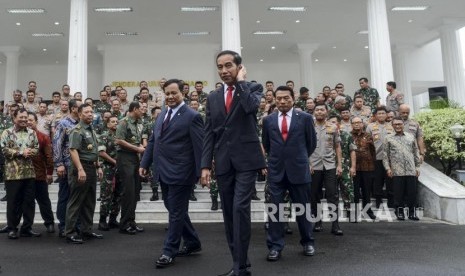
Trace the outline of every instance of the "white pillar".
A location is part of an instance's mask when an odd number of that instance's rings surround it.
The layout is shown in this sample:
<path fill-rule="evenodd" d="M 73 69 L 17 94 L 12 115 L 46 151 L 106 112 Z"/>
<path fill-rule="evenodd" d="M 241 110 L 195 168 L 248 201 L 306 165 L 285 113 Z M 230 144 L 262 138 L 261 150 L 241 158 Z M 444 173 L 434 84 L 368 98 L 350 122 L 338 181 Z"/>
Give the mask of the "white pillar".
<path fill-rule="evenodd" d="M 13 97 L 13 91 L 19 88 L 18 85 L 18 71 L 19 65 L 18 67 L 20 52 L 20 46 L 13 46 L 9 47 L 1 47 L 0 50 L 6 57 L 6 62 L 5 83 L 3 99 L 5 101 L 5 105 L 10 101 L 12 101 Z"/>
<path fill-rule="evenodd" d="M 78 91 L 82 92 L 83 98 L 86 98 L 88 94 L 87 87 L 87 58 L 88 18 L 88 4 L 87 0 L 71 0 L 70 24 L 69 41 L 68 66 L 68 75 L 67 82 L 71 89 L 72 93 Z"/>
<path fill-rule="evenodd" d="M 413 112 L 413 96 L 411 88 L 411 81 L 408 73 L 407 66 L 407 59 L 410 53 L 413 48 L 408 46 L 402 46 L 400 47 L 396 47 L 395 54 L 395 77 L 396 75 L 395 81 L 397 85 L 397 90 L 404 94 L 404 102 L 412 107 L 411 109 L 411 113 Z"/>
<path fill-rule="evenodd" d="M 239 8 L 239 0 L 222 0 L 222 50 L 231 50 L 241 54 L 241 46 Z"/>
<path fill-rule="evenodd" d="M 371 86 L 377 89 L 381 98 L 381 102 L 384 103 L 388 92 L 385 90 L 386 82 L 394 80 L 390 39 L 385 0 L 367 0 L 368 22 L 369 51 L 370 55 Z"/>
<path fill-rule="evenodd" d="M 301 85 L 307 87 L 310 91 L 311 95 L 316 96 L 314 88 L 313 73 L 313 53 L 319 46 L 319 44 L 297 44 L 297 46 L 300 58 L 300 75 Z"/>
<path fill-rule="evenodd" d="M 440 30 L 440 37 L 442 53 L 443 68 L 445 84 L 447 86 L 448 98 L 462 105 L 465 105 L 465 79 L 463 74 L 462 55 L 458 33 L 456 27 L 452 25 L 445 25 Z"/>

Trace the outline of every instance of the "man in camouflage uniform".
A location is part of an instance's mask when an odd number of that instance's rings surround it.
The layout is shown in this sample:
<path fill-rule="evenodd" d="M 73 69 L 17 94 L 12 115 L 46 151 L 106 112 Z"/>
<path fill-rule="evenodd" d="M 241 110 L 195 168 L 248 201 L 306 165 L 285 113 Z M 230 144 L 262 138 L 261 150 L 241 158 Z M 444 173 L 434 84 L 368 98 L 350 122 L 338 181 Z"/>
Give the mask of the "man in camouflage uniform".
<path fill-rule="evenodd" d="M 390 93 L 386 97 L 386 107 L 387 111 L 394 111 L 397 116 L 398 112 L 398 111 L 401 104 L 404 104 L 404 95 L 396 90 L 396 83 L 392 81 L 391 82 L 387 82 L 386 86 L 386 90 Z"/>
<path fill-rule="evenodd" d="M 305 87 L 301 87 L 299 91 L 299 98 L 296 100 L 295 105 L 296 108 L 300 108 L 303 111 L 307 110 L 306 109 L 306 102 L 309 96 L 309 89 Z"/>
<path fill-rule="evenodd" d="M 116 181 L 119 181 L 116 170 L 116 148 L 115 139 L 118 120 L 116 116 L 112 115 L 107 124 L 107 130 L 98 137 L 98 145 L 99 155 L 102 161 L 103 178 L 100 184 L 100 219 L 98 229 L 102 231 L 107 231 L 111 228 L 118 228 L 119 224 L 116 219 L 119 213 L 120 206 L 119 203 L 120 199 L 118 194 L 115 191 Z M 109 223 L 107 223 L 107 218 L 110 215 Z"/>
<path fill-rule="evenodd" d="M 342 83 L 338 83 L 335 87 L 335 89 L 337 92 L 339 96 L 341 96 L 345 97 L 346 101 L 346 107 L 350 109 L 350 106 L 351 108 L 353 102 L 352 98 L 348 95 L 344 94 L 344 85 Z"/>
<path fill-rule="evenodd" d="M 3 113 L 0 113 L 0 136 L 4 130 L 9 128 L 13 126 L 14 125 L 12 117 L 12 113 L 20 107 L 16 104 L 11 104 L 13 105 L 8 106 L 9 111 L 8 111 L 10 115 L 7 115 Z M 5 159 L 0 147 L 0 179 L 2 183 L 4 180 L 4 169 Z M 7 196 L 5 193 L 5 195 L 0 201 L 7 201 Z"/>
<path fill-rule="evenodd" d="M 341 121 L 339 117 L 333 115 L 327 120 L 330 122 L 338 126 L 340 136 L 341 140 L 342 164 L 342 172 L 341 176 L 338 180 L 339 187 L 342 200 L 343 200 L 344 208 L 347 212 L 347 216 L 350 221 L 350 205 L 354 202 L 353 177 L 356 171 L 356 153 L 355 155 L 356 146 L 354 143 L 352 136 L 349 132 L 343 131 L 340 130 L 340 123 Z"/>
<path fill-rule="evenodd" d="M 352 126 L 350 121 L 351 115 L 350 111 L 348 107 L 346 107 L 341 110 L 341 120 L 339 128 L 341 132 L 342 131 L 350 133 L 352 132 Z"/>
<path fill-rule="evenodd" d="M 115 99 L 113 100 L 112 101 L 112 109 L 111 111 L 113 115 L 117 116 L 117 117 L 119 121 L 123 119 L 124 118 L 124 114 L 121 111 L 121 106 L 120 101 L 119 99 Z"/>
<path fill-rule="evenodd" d="M 379 103 L 380 98 L 377 89 L 370 87 L 368 83 L 368 79 L 364 77 L 359 79 L 359 84 L 361 88 L 357 91 L 354 93 L 354 97 L 358 95 L 362 95 L 365 104 L 371 109 L 371 113 L 374 113 Z"/>
<path fill-rule="evenodd" d="M 102 91 L 100 91 L 100 101 L 95 104 L 94 112 L 99 114 L 103 117 L 104 112 L 109 111 L 111 110 L 111 106 L 108 102 L 108 93 L 104 90 Z"/>
<path fill-rule="evenodd" d="M 382 203 L 383 189 L 384 184 L 386 183 L 386 188 L 388 203 L 388 207 L 391 207 L 393 203 L 393 192 L 391 179 L 386 177 L 386 171 L 383 165 L 383 161 L 384 143 L 388 135 L 394 134 L 394 130 L 391 124 L 386 122 L 386 115 L 387 111 L 386 108 L 381 106 L 377 108 L 375 115 L 376 121 L 368 125 L 366 129 L 367 134 L 371 135 L 375 148 L 376 156 L 373 187 L 373 194 L 376 199 L 376 205 L 378 209 Z"/>

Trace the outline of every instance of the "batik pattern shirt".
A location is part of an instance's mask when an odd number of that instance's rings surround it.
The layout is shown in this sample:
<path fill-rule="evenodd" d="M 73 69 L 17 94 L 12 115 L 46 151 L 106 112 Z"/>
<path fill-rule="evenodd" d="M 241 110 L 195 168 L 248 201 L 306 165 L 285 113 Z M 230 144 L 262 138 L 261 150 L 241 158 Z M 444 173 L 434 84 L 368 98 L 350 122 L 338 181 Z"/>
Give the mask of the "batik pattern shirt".
<path fill-rule="evenodd" d="M 36 177 L 32 159 L 32 157 L 38 154 L 39 146 L 37 137 L 35 133 L 32 129 L 27 128 L 19 130 L 14 126 L 3 131 L 0 140 L 2 151 L 5 157 L 5 180 L 17 180 L 34 178 Z M 31 149 L 31 153 L 30 157 L 26 158 L 23 155 L 23 151 L 27 148 Z"/>

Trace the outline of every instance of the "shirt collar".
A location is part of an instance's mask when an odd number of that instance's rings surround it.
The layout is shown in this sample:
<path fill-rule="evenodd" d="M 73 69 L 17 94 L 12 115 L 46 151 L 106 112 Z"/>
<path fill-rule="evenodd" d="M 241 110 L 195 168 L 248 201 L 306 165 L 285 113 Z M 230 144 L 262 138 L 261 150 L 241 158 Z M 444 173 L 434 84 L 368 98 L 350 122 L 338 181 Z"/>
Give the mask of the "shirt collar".
<path fill-rule="evenodd" d="M 294 108 L 292 107 L 286 114 L 286 116 L 288 116 L 292 118 L 293 110 Z M 283 113 L 280 111 L 278 111 L 278 117 L 282 116 Z"/>
<path fill-rule="evenodd" d="M 177 111 L 185 104 L 183 100 L 179 105 L 174 108 L 169 108 L 168 109 L 168 113 L 170 109 L 172 110 L 172 114 L 173 113 L 179 112 Z"/>

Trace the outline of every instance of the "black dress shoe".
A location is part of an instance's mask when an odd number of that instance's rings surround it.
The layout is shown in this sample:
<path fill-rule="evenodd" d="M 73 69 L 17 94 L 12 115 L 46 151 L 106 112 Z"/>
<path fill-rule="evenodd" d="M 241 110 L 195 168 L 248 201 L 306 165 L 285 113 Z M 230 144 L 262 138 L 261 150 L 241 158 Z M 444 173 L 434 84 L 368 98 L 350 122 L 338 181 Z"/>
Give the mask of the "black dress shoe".
<path fill-rule="evenodd" d="M 124 229 L 121 229 L 120 228 L 119 233 L 123 234 L 134 235 L 136 234 L 136 230 L 135 230 L 130 226 Z"/>
<path fill-rule="evenodd" d="M 303 254 L 306 256 L 313 256 L 315 254 L 315 250 L 313 245 L 305 245 L 303 248 Z"/>
<path fill-rule="evenodd" d="M 253 195 L 252 195 L 251 199 L 256 201 L 260 201 L 261 199 L 255 194 Z"/>
<path fill-rule="evenodd" d="M 191 201 L 197 201 L 197 199 L 194 194 L 193 192 L 192 192 L 189 199 Z"/>
<path fill-rule="evenodd" d="M 289 235 L 293 234 L 293 231 L 289 226 L 285 228 L 285 233 Z"/>
<path fill-rule="evenodd" d="M 218 276 L 234 276 L 236 275 L 233 269 L 231 269 L 231 270 L 223 274 L 219 274 Z M 252 273 L 250 271 L 246 270 L 245 273 L 239 275 L 252 275 Z"/>
<path fill-rule="evenodd" d="M 89 233 L 84 233 L 82 234 L 83 238 L 87 240 L 92 239 L 103 239 L 103 235 L 101 234 L 91 232 Z"/>
<path fill-rule="evenodd" d="M 55 228 L 54 224 L 48 224 L 50 225 L 46 225 L 46 232 L 49 233 L 55 233 Z"/>
<path fill-rule="evenodd" d="M 343 231 L 341 230 L 337 221 L 334 221 L 332 224 L 332 228 L 331 233 L 337 236 L 341 236 L 343 235 Z"/>
<path fill-rule="evenodd" d="M 119 225 L 120 227 L 118 220 L 117 222 L 116 218 L 114 218 L 110 217 L 110 219 L 108 223 L 109 228 L 112 229 L 119 228 Z"/>
<path fill-rule="evenodd" d="M 405 220 L 404 211 L 402 210 L 398 211 L 395 211 L 395 216 L 396 214 L 397 219 L 402 221 Z"/>
<path fill-rule="evenodd" d="M 414 221 L 419 221 L 420 219 L 415 215 L 411 215 L 407 217 L 409 218 L 407 219 Z"/>
<path fill-rule="evenodd" d="M 156 262 L 156 268 L 164 268 L 170 266 L 174 264 L 174 259 L 170 257 L 165 255 L 161 255 Z"/>
<path fill-rule="evenodd" d="M 180 250 L 179 250 L 176 256 L 181 257 L 189 256 L 190 255 L 194 253 L 199 252 L 203 249 L 201 247 L 200 245 L 195 247 L 191 247 L 183 246 L 184 247 Z"/>
<path fill-rule="evenodd" d="M 66 240 L 68 243 L 77 244 L 82 244 L 84 242 L 81 236 L 77 235 L 72 235 L 74 236 L 68 236 L 67 235 Z"/>
<path fill-rule="evenodd" d="M 10 231 L 8 234 L 8 238 L 11 239 L 18 239 L 18 236 L 17 231 Z"/>
<path fill-rule="evenodd" d="M 9 231 L 9 227 L 8 226 L 4 226 L 4 227 L 0 229 L 0 233 L 8 233 Z"/>
<path fill-rule="evenodd" d="M 101 221 L 103 222 L 99 222 L 98 226 L 98 230 L 103 231 L 109 231 L 110 229 L 108 223 L 105 221 Z"/>
<path fill-rule="evenodd" d="M 274 262 L 274 261 L 278 261 L 280 259 L 281 255 L 280 251 L 274 250 L 270 250 L 267 256 L 267 261 Z"/>
<path fill-rule="evenodd" d="M 142 227 L 137 226 L 139 225 L 134 225 L 132 226 L 131 226 L 134 231 L 135 229 L 135 231 L 140 233 L 145 231 L 146 230 Z"/>
<path fill-rule="evenodd" d="M 314 232 L 322 232 L 323 230 L 322 223 L 321 219 L 320 221 L 317 221 L 314 226 L 313 231 Z"/>
<path fill-rule="evenodd" d="M 373 211 L 371 211 L 371 208 L 368 212 L 367 210 L 367 215 L 369 216 L 371 220 L 376 220 L 376 217 Z"/>
<path fill-rule="evenodd" d="M 5 202 L 7 201 L 7 195 L 4 196 L 4 197 L 0 199 L 0 201 Z"/>
<path fill-rule="evenodd" d="M 65 238 L 66 236 L 64 232 L 64 230 L 59 230 L 59 232 L 58 236 L 61 238 Z"/>
<path fill-rule="evenodd" d="M 27 230 L 21 230 L 20 233 L 20 237 L 40 237 L 41 235 L 41 233 L 35 232 L 31 229 Z"/>

